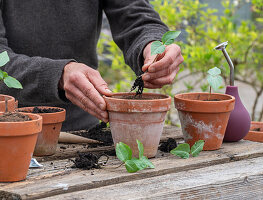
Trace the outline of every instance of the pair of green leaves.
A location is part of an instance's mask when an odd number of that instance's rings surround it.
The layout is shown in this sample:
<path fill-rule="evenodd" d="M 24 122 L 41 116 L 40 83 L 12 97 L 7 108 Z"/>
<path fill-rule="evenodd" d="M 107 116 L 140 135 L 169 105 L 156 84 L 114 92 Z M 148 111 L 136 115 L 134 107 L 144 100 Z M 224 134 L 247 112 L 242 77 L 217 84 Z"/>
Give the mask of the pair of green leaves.
<path fill-rule="evenodd" d="M 165 48 L 166 46 L 171 44 L 175 42 L 173 41 L 180 35 L 181 31 L 169 31 L 165 33 L 162 37 L 162 42 L 160 41 L 154 41 L 151 45 L 151 55 L 154 55 L 163 53 L 165 50 Z"/>
<path fill-rule="evenodd" d="M 178 156 L 185 159 L 188 158 L 189 158 L 190 154 L 194 157 L 197 157 L 199 154 L 203 149 L 204 144 L 204 140 L 200 140 L 196 142 L 195 143 L 190 149 L 190 145 L 188 143 L 180 144 L 174 149 L 169 152 L 172 154 Z"/>
<path fill-rule="evenodd" d="M 9 74 L 1 70 L 0 71 L 0 81 L 3 80 L 6 85 L 10 88 L 14 88 L 21 89 L 23 88 L 20 82 L 16 79 L 8 75 Z M 6 64 L 10 61 L 9 57 L 6 51 L 5 51 L 1 53 L 0 54 L 0 67 L 4 66 Z"/>
<path fill-rule="evenodd" d="M 137 144 L 138 144 L 139 154 L 139 158 L 136 158 L 132 157 L 132 151 L 130 147 L 127 144 L 120 142 L 116 144 L 116 154 L 119 160 L 120 160 L 125 163 L 126 170 L 131 173 L 136 172 L 140 170 L 142 170 L 146 168 L 155 168 L 151 161 L 147 160 L 149 159 L 143 155 L 144 153 L 144 148 L 142 143 L 138 140 L 136 140 Z"/>
<path fill-rule="evenodd" d="M 211 69 L 209 69 L 207 73 L 208 73 L 207 80 L 209 84 L 213 89 L 215 91 L 217 91 L 222 84 L 223 80 L 223 79 L 220 74 L 221 74 L 221 70 L 219 68 L 215 67 Z"/>

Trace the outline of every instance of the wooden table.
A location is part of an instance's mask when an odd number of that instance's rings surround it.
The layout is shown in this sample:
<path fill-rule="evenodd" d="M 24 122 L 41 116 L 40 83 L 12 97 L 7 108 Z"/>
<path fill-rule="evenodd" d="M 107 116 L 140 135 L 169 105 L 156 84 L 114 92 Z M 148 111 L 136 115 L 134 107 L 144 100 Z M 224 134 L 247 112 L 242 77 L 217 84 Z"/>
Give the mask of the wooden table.
<path fill-rule="evenodd" d="M 216 151 L 207 151 L 201 152 L 200 156 L 195 158 L 183 159 L 174 156 L 168 153 L 159 152 L 155 159 L 151 159 L 156 168 L 144 170 L 136 173 L 127 173 L 124 166 L 118 167 L 121 163 L 116 157 L 111 156 L 107 165 L 101 169 L 87 170 L 74 169 L 70 168 L 73 164 L 70 158 L 75 157 L 77 151 L 90 151 L 95 152 L 112 150 L 113 147 L 88 148 L 82 145 L 71 145 L 59 144 L 57 153 L 53 156 L 38 158 L 38 160 L 45 166 L 40 169 L 30 169 L 26 181 L 11 183 L 0 183 L 0 190 L 16 194 L 23 199 L 59 199 L 63 200 L 72 199 L 158 199 L 263 199 L 263 143 L 253 142 L 244 140 L 234 143 L 224 143 L 221 149 Z M 182 135 L 180 130 L 175 127 L 165 127 L 162 139 L 163 141 L 170 137 L 177 138 L 178 141 L 182 141 Z M 64 149 L 65 145 L 68 149 Z"/>

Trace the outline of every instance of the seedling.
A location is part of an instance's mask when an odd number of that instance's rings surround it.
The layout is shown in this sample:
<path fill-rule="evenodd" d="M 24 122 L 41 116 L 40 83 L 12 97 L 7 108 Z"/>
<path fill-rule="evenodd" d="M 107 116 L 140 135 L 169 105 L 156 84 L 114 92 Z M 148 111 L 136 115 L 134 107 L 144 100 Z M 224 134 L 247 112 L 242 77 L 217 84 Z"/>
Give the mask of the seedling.
<path fill-rule="evenodd" d="M 116 144 L 116 154 L 119 160 L 121 160 L 125 165 L 127 172 L 132 173 L 142 170 L 146 168 L 151 168 L 151 169 L 155 168 L 151 161 L 147 160 L 149 159 L 143 155 L 144 153 L 144 148 L 142 143 L 138 140 L 136 140 L 136 141 L 138 145 L 139 154 L 139 158 L 132 157 L 132 151 L 130 147 L 127 144 L 120 142 Z"/>
<path fill-rule="evenodd" d="M 172 154 L 178 156 L 184 159 L 188 158 L 190 157 L 190 153 L 193 157 L 197 157 L 203 149 L 204 144 L 204 140 L 200 140 L 196 142 L 195 143 L 190 149 L 190 145 L 187 143 L 180 144 L 174 149 L 169 152 Z"/>
<path fill-rule="evenodd" d="M 181 31 L 167 31 L 162 37 L 162 41 L 154 41 L 151 45 L 151 55 L 156 55 L 156 56 L 152 63 L 150 64 L 152 64 L 157 61 L 158 58 L 164 53 L 166 46 L 170 45 L 170 44 L 174 43 L 175 39 L 180 35 Z M 139 95 L 140 96 L 142 95 L 144 87 L 144 83 L 142 79 L 142 75 L 139 76 L 138 75 L 131 89 L 131 91 L 135 90 L 138 86 L 138 89 L 135 96 Z"/>
<path fill-rule="evenodd" d="M 12 88 L 22 89 L 23 88 L 20 82 L 16 79 L 10 76 L 9 76 L 7 72 L 3 71 L 0 68 L 0 81 L 3 81 L 7 87 Z M 2 67 L 7 64 L 10 60 L 10 59 L 6 51 L 5 51 L 1 53 L 0 54 L 0 67 Z M 6 107 L 5 111 L 7 112 L 8 108 L 7 110 L 7 97 L 5 100 L 5 107 Z"/>
<path fill-rule="evenodd" d="M 211 69 L 209 69 L 207 73 L 208 73 L 207 80 L 210 86 L 210 96 L 211 94 L 211 89 L 212 87 L 214 91 L 217 91 L 222 84 L 223 80 L 223 79 L 220 74 L 221 74 L 221 70 L 219 68 L 215 67 Z"/>

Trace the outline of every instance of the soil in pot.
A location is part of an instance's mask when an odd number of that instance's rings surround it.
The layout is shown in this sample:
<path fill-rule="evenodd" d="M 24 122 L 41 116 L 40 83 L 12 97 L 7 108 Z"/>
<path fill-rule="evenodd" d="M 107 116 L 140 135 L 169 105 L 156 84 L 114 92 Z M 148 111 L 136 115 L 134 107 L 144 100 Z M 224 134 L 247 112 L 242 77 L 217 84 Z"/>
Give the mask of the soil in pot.
<path fill-rule="evenodd" d="M 43 127 L 41 132 L 39 133 L 36 146 L 34 152 L 34 156 L 47 156 L 55 154 L 59 136 L 63 121 L 65 120 L 66 111 L 64 109 L 56 107 L 41 106 L 38 106 L 34 107 L 28 107 L 18 108 L 18 111 L 23 112 L 39 114 L 43 119 Z"/>
<path fill-rule="evenodd" d="M 30 118 L 26 115 L 20 114 L 22 113 L 12 112 L 7 112 L 0 116 L 0 122 L 14 122 L 29 121 L 32 119 Z"/>

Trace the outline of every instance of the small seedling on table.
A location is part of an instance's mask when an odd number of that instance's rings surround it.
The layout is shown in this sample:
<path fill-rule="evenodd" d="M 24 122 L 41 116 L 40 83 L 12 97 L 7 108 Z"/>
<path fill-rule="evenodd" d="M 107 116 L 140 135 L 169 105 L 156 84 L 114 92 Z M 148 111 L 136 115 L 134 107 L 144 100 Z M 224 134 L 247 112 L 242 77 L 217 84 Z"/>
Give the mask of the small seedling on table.
<path fill-rule="evenodd" d="M 181 31 L 167 31 L 162 37 L 162 41 L 154 41 L 151 45 L 151 55 L 156 55 L 155 59 L 154 60 L 151 64 L 152 64 L 157 61 L 157 60 L 162 54 L 165 50 L 166 46 L 170 45 L 170 44 L 174 43 L 175 39 L 180 35 Z M 139 76 L 138 75 L 131 89 L 131 91 L 135 90 L 138 86 L 138 89 L 135 96 L 139 95 L 140 96 L 142 95 L 144 87 L 144 83 L 142 79 L 142 75 Z"/>
<path fill-rule="evenodd" d="M 172 154 L 178 156 L 184 159 L 188 158 L 190 157 L 190 153 L 193 157 L 197 157 L 203 149 L 204 144 L 204 140 L 200 140 L 196 142 L 195 143 L 190 149 L 190 145 L 187 143 L 180 144 L 174 149 L 169 152 Z"/>
<path fill-rule="evenodd" d="M 140 170 L 142 170 L 146 168 L 155 168 L 151 161 L 149 161 L 147 157 L 143 155 L 144 153 L 144 148 L 142 143 L 138 140 L 136 140 L 136 141 L 138 145 L 139 154 L 139 158 L 132 157 L 132 151 L 130 147 L 127 144 L 120 142 L 116 144 L 116 154 L 119 160 L 121 160 L 125 165 L 127 171 L 131 173 L 136 172 Z"/>
<path fill-rule="evenodd" d="M 0 81 L 3 81 L 6 85 L 7 87 L 12 88 L 21 89 L 23 88 L 20 82 L 16 79 L 8 75 L 8 73 L 0 69 Z M 2 67 L 7 64 L 10 60 L 9 55 L 8 57 L 7 51 L 3 51 L 5 52 L 0 53 L 0 67 Z M 7 112 L 7 99 L 5 99 L 5 104 L 6 110 Z"/>
<path fill-rule="evenodd" d="M 209 69 L 207 73 L 208 73 L 207 80 L 210 86 L 210 92 L 208 101 L 210 98 L 211 93 L 211 89 L 212 87 L 214 91 L 217 91 L 220 87 L 222 85 L 223 79 L 221 76 L 221 70 L 219 68 L 215 67 L 211 69 Z"/>

